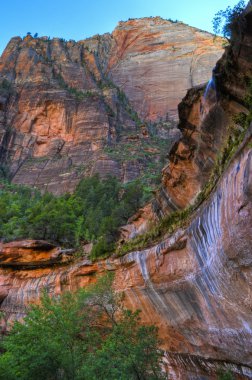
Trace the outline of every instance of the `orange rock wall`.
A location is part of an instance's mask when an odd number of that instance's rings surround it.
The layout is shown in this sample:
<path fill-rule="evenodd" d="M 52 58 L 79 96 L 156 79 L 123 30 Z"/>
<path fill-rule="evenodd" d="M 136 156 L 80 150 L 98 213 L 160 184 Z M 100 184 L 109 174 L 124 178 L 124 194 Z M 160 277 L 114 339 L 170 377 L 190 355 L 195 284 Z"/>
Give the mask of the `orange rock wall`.
<path fill-rule="evenodd" d="M 68 263 L 58 248 L 43 246 L 42 242 L 19 242 L 2 245 L 0 257 L 0 267 L 1 310 L 4 311 L 6 324 L 25 315 L 27 304 L 38 301 L 43 289 L 54 295 L 66 290 L 72 290 L 85 286 L 95 280 L 96 276 L 107 270 L 115 271 L 114 288 L 125 293 L 125 305 L 133 309 L 141 309 L 143 323 L 153 323 L 158 326 L 163 345 L 167 352 L 167 364 L 173 379 L 203 378 L 215 380 L 216 372 L 220 367 L 229 368 L 244 379 L 252 377 L 252 321 L 251 314 L 252 300 L 251 296 L 252 276 L 251 268 L 252 262 L 251 248 L 252 240 L 252 172 L 251 127 L 243 144 L 232 161 L 211 197 L 205 201 L 193 217 L 188 227 L 164 238 L 159 244 L 144 250 L 130 253 L 121 258 L 92 263 L 86 259 L 81 259 Z M 31 253 L 33 257 L 33 267 L 27 266 Z"/>
<path fill-rule="evenodd" d="M 179 230 L 159 244 L 143 251 L 130 253 L 120 260 L 121 267 L 116 273 L 116 287 L 125 292 L 127 306 L 141 309 L 144 322 L 153 323 L 159 327 L 164 346 L 178 361 L 176 366 L 180 366 L 180 356 L 186 358 L 193 356 L 192 360 L 201 357 L 243 364 L 251 367 L 252 351 L 251 353 L 252 323 L 250 309 L 252 305 L 251 290 L 252 273 L 251 238 L 252 227 L 251 212 L 251 148 L 247 147 L 241 150 L 219 183 L 215 192 L 199 209 L 186 230 Z"/>
<path fill-rule="evenodd" d="M 120 23 L 112 34 L 115 43 L 112 49 L 107 71 L 116 84 L 123 89 L 142 118 L 155 121 L 166 116 L 177 119 L 177 105 L 186 93 L 187 89 L 205 83 L 209 80 L 212 68 L 223 53 L 222 42 L 220 38 L 214 39 L 213 35 L 181 23 L 172 22 L 156 17 L 129 21 Z"/>
<path fill-rule="evenodd" d="M 233 116 L 241 112 L 246 114 L 248 110 L 244 107 L 244 101 L 247 91 L 248 78 L 252 78 L 252 67 L 251 63 L 252 53 L 252 33 L 251 28 L 252 13 L 247 13 L 247 26 L 241 38 L 237 36 L 230 46 L 226 48 L 225 53 L 222 58 L 218 61 L 213 73 L 212 79 L 207 86 L 200 86 L 190 89 L 178 107 L 179 115 L 179 122 L 178 126 L 183 136 L 174 146 L 169 156 L 169 162 L 162 170 L 162 186 L 155 199 L 155 208 L 160 216 L 177 209 L 184 208 L 192 202 L 208 180 L 215 161 L 226 142 L 231 127 L 234 127 Z"/>
<path fill-rule="evenodd" d="M 2 327 L 6 330 L 14 319 L 22 319 L 30 303 L 37 303 L 44 288 L 52 295 L 86 286 L 107 269 L 115 272 L 114 288 L 125 293 L 125 305 L 134 309 L 141 308 L 143 322 L 157 324 L 163 343 L 170 380 L 216 379 L 218 369 L 231 369 L 237 379 L 252 379 L 252 322 L 251 311 L 252 261 L 251 250 L 252 236 L 251 203 L 252 189 L 251 126 L 247 136 L 209 199 L 204 202 L 192 217 L 187 228 L 175 231 L 171 236 L 164 236 L 158 244 L 141 251 L 132 252 L 122 257 L 93 263 L 85 258 L 75 259 L 71 252 L 66 252 L 42 242 L 17 242 L 0 246 L 0 294 L 1 308 L 5 316 Z M 212 39 L 202 32 L 180 24 L 173 24 L 160 18 L 128 21 L 117 28 L 112 35 L 97 36 L 77 44 L 67 43 L 67 50 L 60 40 L 53 40 L 48 58 L 61 63 L 61 74 L 69 85 L 95 92 L 95 98 L 88 97 L 79 104 L 56 82 L 54 70 L 59 70 L 58 62 L 47 68 L 40 59 L 47 51 L 47 47 L 37 46 L 43 53 L 35 54 L 29 38 L 25 41 L 13 40 L 5 53 L 1 73 L 20 84 L 22 90 L 16 99 L 2 100 L 0 108 L 2 125 L 12 119 L 18 124 L 15 134 L 2 133 L 2 156 L 10 146 L 12 161 L 16 168 L 15 180 L 35 184 L 30 173 L 35 173 L 37 182 L 56 192 L 60 185 L 64 189 L 79 179 L 72 177 L 72 162 L 85 162 L 96 157 L 96 166 L 120 171 L 116 162 L 105 159 L 101 147 L 105 135 L 116 139 L 116 125 L 106 111 L 106 103 L 116 110 L 115 89 L 109 89 L 105 102 L 96 83 L 104 72 L 124 89 L 131 101 L 142 116 L 153 120 L 158 117 L 176 118 L 174 93 L 161 86 L 168 73 L 161 57 L 166 57 L 170 69 L 177 54 L 182 82 L 178 90 L 181 95 L 192 78 L 197 85 L 197 60 L 194 54 L 194 38 L 201 44 L 202 62 L 207 57 L 206 46 L 216 54 Z M 184 126 L 182 139 L 172 151 L 171 166 L 163 169 L 163 188 L 157 196 L 157 208 L 162 215 L 170 208 L 184 207 L 202 186 L 204 160 L 213 161 L 225 135 L 228 117 L 233 111 L 242 110 L 241 99 L 245 92 L 235 85 L 235 74 L 231 73 L 231 82 L 227 82 L 225 77 L 218 82 L 223 93 L 228 92 L 227 84 L 231 83 L 232 99 L 228 101 L 224 94 L 220 105 L 212 104 L 218 125 L 211 120 L 211 106 L 203 116 L 204 124 L 200 119 L 203 87 L 194 88 L 183 101 Z M 251 63 L 245 54 L 250 51 L 249 36 L 238 53 L 239 61 L 249 72 Z M 176 46 L 163 43 L 162 38 L 180 30 L 181 45 Z M 117 115 L 127 128 L 136 128 L 123 106 Z M 86 64 L 84 72 L 77 64 L 82 43 L 86 48 L 81 50 Z M 189 62 L 195 62 L 195 73 L 190 76 L 184 67 Z M 40 87 L 25 87 L 29 80 L 33 83 L 33 69 Z M 131 91 L 129 83 L 124 79 L 133 76 L 135 89 Z M 24 44 L 20 57 L 15 44 Z M 219 62 L 219 70 L 223 73 L 225 58 Z M 24 65 L 22 56 L 36 64 Z M 136 77 L 132 69 L 133 60 L 137 64 Z M 22 160 L 24 153 L 33 160 Z M 141 213 L 139 221 L 135 229 L 141 228 Z M 100 58 L 99 66 L 92 51 Z M 15 101 L 23 112 L 16 111 Z M 45 154 L 52 155 L 48 163 Z M 20 72 L 16 72 L 16 65 L 20 65 Z M 142 86 L 137 81 L 141 75 Z M 156 45 L 150 45 L 156 37 Z M 206 170 L 204 181 L 210 172 Z"/>
<path fill-rule="evenodd" d="M 30 35 L 24 38 L 14 37 L 7 46 L 0 60 L 0 84 L 4 78 L 12 82 L 13 92 L 9 95 L 0 93 L 0 164 L 9 165 L 12 182 L 33 186 L 58 194 L 73 190 L 82 177 L 98 172 L 102 178 L 110 173 L 125 182 L 143 175 L 149 161 L 135 158 L 142 142 L 151 146 L 152 141 L 146 124 L 146 120 L 163 121 L 156 126 L 158 136 L 167 141 L 167 154 L 179 135 L 174 120 L 177 120 L 177 105 L 191 85 L 207 82 L 211 75 L 212 68 L 223 51 L 220 39 L 213 41 L 212 35 L 180 23 L 174 23 L 158 18 L 146 18 L 137 20 L 120 23 L 113 33 L 94 37 L 78 42 L 71 41 L 67 42 L 57 38 L 50 40 L 45 37 L 33 39 Z M 124 160 L 111 157 L 105 148 L 121 149 L 124 144 L 131 145 L 131 156 Z M 116 86 L 125 91 L 131 104 L 130 108 L 120 94 Z M 134 111 L 137 111 L 143 122 L 141 126 L 135 120 Z M 156 161 L 161 157 L 157 150 L 152 156 Z M 84 99 L 78 98 L 78 91 L 84 93 Z"/>

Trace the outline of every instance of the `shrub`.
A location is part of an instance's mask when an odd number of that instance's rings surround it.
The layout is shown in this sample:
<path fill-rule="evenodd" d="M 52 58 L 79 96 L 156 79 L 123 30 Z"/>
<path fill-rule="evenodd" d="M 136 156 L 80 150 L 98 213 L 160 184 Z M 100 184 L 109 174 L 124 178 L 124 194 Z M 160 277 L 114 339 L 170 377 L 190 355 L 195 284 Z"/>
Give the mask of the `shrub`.
<path fill-rule="evenodd" d="M 218 380 L 235 380 L 233 375 L 232 375 L 231 371 L 221 371 L 223 370 L 219 371 L 218 376 Z"/>
<path fill-rule="evenodd" d="M 138 208 L 142 203 L 143 190 L 140 183 L 133 182 L 124 187 L 116 178 L 110 177 L 102 181 L 97 175 L 82 180 L 73 195 L 67 194 L 57 197 L 49 193 L 42 194 L 38 191 L 22 186 L 17 186 L 2 182 L 0 190 L 0 238 L 8 241 L 23 238 L 45 239 L 65 246 L 76 247 L 83 241 L 91 241 L 95 244 L 92 254 L 94 258 L 108 254 L 114 247 L 114 243 L 118 236 L 118 229 Z"/>
<path fill-rule="evenodd" d="M 221 10 L 217 12 L 212 22 L 213 28 L 215 34 L 221 34 L 229 40 L 237 35 L 240 38 L 244 29 L 246 25 L 246 20 L 243 14 L 244 8 L 245 8 L 245 4 L 244 0 L 240 0 L 232 9 L 229 5 L 225 10 Z"/>
<path fill-rule="evenodd" d="M 16 322 L 9 335 L 5 338 L 1 345 L 0 368 L 0 379 L 41 380 L 55 379 L 68 380 L 93 380 L 97 379 L 104 380 L 116 379 L 127 380 L 135 380 L 139 379 L 154 380 L 164 379 L 161 368 L 163 353 L 159 348 L 157 329 L 153 326 L 140 326 L 140 311 L 132 312 L 124 308 L 121 303 L 121 295 L 115 294 L 112 289 L 112 276 L 106 275 L 98 280 L 96 284 L 73 293 L 65 293 L 60 296 L 50 299 L 46 292 L 42 297 L 41 305 L 31 307 L 22 324 Z"/>
<path fill-rule="evenodd" d="M 13 95 L 14 91 L 12 83 L 7 80 L 8 79 L 3 79 L 1 83 L 0 84 L 0 95 L 7 96 Z"/>

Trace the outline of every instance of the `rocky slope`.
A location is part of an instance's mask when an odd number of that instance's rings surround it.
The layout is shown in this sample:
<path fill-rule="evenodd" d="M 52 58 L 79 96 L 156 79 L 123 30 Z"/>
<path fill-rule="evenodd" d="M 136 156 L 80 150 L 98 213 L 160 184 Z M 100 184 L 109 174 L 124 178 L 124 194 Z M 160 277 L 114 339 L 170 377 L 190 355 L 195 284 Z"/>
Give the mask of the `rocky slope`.
<path fill-rule="evenodd" d="M 35 38 L 28 36 L 23 39 L 16 37 L 10 41 L 0 60 L 0 162 L 3 168 L 7 165 L 13 182 L 34 186 L 51 191 L 57 194 L 68 191 L 72 191 L 83 176 L 98 172 L 102 177 L 108 174 L 116 175 L 123 183 L 144 175 L 146 167 L 154 175 L 161 170 L 162 163 L 172 144 L 180 135 L 175 126 L 177 104 L 185 94 L 187 89 L 193 85 L 207 82 L 211 75 L 211 69 L 222 53 L 222 41 L 218 39 L 214 40 L 212 35 L 180 23 L 175 23 L 157 18 L 147 18 L 120 23 L 113 33 L 77 42 L 71 41 L 67 42 L 61 39 Z"/>

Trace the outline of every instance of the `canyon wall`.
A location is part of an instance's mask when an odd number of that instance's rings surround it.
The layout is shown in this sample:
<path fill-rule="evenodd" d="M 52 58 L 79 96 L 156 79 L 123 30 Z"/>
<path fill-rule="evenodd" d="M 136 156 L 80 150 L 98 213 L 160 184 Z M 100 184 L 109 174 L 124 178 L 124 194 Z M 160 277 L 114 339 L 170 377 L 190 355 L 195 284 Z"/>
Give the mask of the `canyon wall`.
<path fill-rule="evenodd" d="M 163 347 L 166 351 L 166 363 L 170 380 L 189 380 L 216 379 L 219 370 L 231 370 L 237 379 L 252 379 L 252 299 L 251 295 L 252 267 L 251 241 L 252 237 L 252 124 L 237 151 L 233 156 L 211 194 L 190 217 L 186 227 L 178 229 L 173 233 L 163 236 L 158 243 L 142 250 L 131 252 L 122 257 L 92 262 L 86 258 L 78 258 L 72 251 L 64 250 L 42 241 L 26 241 L 0 244 L 0 300 L 3 313 L 2 330 L 6 331 L 14 320 L 23 318 L 29 304 L 38 302 L 42 291 L 46 289 L 49 294 L 56 295 L 66 290 L 74 290 L 93 282 L 97 276 L 107 270 L 115 272 L 114 289 L 125 293 L 125 305 L 133 309 L 141 309 L 143 322 L 158 325 Z M 214 71 L 214 80 L 207 89 L 200 85 L 189 91 L 179 109 L 182 138 L 174 147 L 170 156 L 171 164 L 163 169 L 163 188 L 157 193 L 155 209 L 160 216 L 173 209 L 182 208 L 191 201 L 207 180 L 217 154 L 223 144 L 232 115 L 241 111 L 248 112 L 242 103 L 246 91 L 245 76 L 251 75 L 251 21 L 247 31 L 240 44 L 228 49 Z M 121 37 L 126 33 L 121 23 L 112 37 L 108 35 L 87 40 L 85 52 L 89 68 L 85 74 L 90 75 L 89 90 L 94 92 L 97 100 L 106 108 L 105 101 L 112 109 L 121 96 L 116 87 L 105 90 L 115 94 L 115 104 L 98 92 L 105 91 L 98 86 L 98 74 L 103 72 L 119 85 L 123 86 L 123 72 L 120 62 L 127 61 L 127 71 L 131 72 L 132 59 L 140 57 L 133 47 L 138 40 L 135 30 L 139 21 L 130 21 L 123 26 L 131 32 L 129 39 Z M 156 105 L 152 108 L 145 106 L 137 111 L 147 118 L 156 118 L 156 111 L 170 123 L 170 117 L 176 118 L 173 108 L 175 103 L 171 103 L 170 114 L 162 111 Z M 3 133 L 2 155 L 16 152 L 12 148 L 13 130 Z M 135 129 L 136 121 L 126 102 L 121 104 L 121 114 L 128 115 L 128 121 Z M 5 105 L 1 108 L 4 120 L 10 115 L 12 94 L 4 101 L 9 106 L 7 114 Z M 142 55 L 147 59 L 160 52 L 161 44 L 151 46 L 154 51 Z M 56 73 L 58 97 L 62 92 L 64 101 L 68 90 L 59 88 L 59 77 Z M 113 61 L 109 55 L 111 51 L 120 51 L 120 61 Z M 152 22 L 162 30 L 163 21 L 158 19 L 147 19 Z M 92 50 L 96 51 L 96 58 L 103 53 L 98 67 L 93 57 Z M 58 47 L 64 42 L 58 41 L 56 52 L 63 56 L 65 50 Z M 66 139 L 68 129 L 61 128 L 62 140 Z M 236 73 L 225 69 L 228 62 L 232 64 Z M 20 44 L 35 43 L 29 37 L 27 41 L 18 40 Z M 132 95 L 131 101 L 136 108 L 139 100 Z M 140 126 L 142 135 L 146 137 L 146 125 Z M 130 99 L 131 93 L 126 84 L 124 89 Z M 89 94 L 82 102 L 90 103 L 91 99 Z M 176 24 L 167 22 L 167 26 L 176 28 Z M 160 99 L 153 94 L 153 104 Z M 43 113 L 48 116 L 51 105 L 49 101 L 49 109 Z M 65 182 L 57 180 L 54 187 Z M 148 62 L 144 61 L 142 69 L 140 64 L 139 73 Z M 31 172 L 35 169 L 31 157 Z M 64 177 L 65 169 L 60 174 Z"/>
<path fill-rule="evenodd" d="M 214 379 L 219 368 L 229 369 L 244 379 L 252 377 L 252 321 L 251 272 L 252 256 L 251 252 L 252 236 L 252 126 L 213 193 L 193 215 L 187 228 L 177 230 L 174 234 L 165 237 L 156 245 L 142 251 L 131 252 L 123 257 L 93 263 L 85 258 L 75 259 L 72 252 L 62 250 L 45 242 L 28 241 L 3 244 L 1 248 L 0 267 L 1 308 L 6 319 L 1 322 L 4 331 L 13 320 L 22 318 L 25 314 L 27 305 L 38 301 L 42 291 L 46 289 L 49 294 L 57 295 L 66 290 L 74 290 L 93 282 L 96 276 L 107 270 L 115 271 L 114 288 L 125 293 L 125 305 L 133 309 L 141 309 L 143 322 L 158 325 L 163 347 L 167 353 L 166 358 L 170 373 L 170 378 L 177 379 Z"/>
<path fill-rule="evenodd" d="M 252 76 L 252 67 L 251 63 L 252 53 L 252 33 L 251 26 L 252 22 L 251 13 L 248 9 L 246 28 L 241 36 L 237 36 L 231 45 L 227 46 L 224 54 L 213 69 L 212 77 L 207 86 L 198 84 L 191 88 L 178 106 L 179 121 L 178 126 L 182 137 L 175 142 L 168 156 L 169 160 L 162 170 L 162 185 L 156 190 L 152 205 L 152 215 L 144 209 L 122 230 L 122 241 L 129 239 L 145 231 L 149 220 L 153 220 L 153 213 L 156 218 L 161 218 L 174 211 L 185 208 L 188 204 L 193 204 L 197 196 L 204 187 L 208 181 L 216 161 L 221 152 L 232 129 L 240 130 L 239 123 L 234 123 L 234 116 L 242 112 L 247 114 L 248 110 L 245 106 L 244 101 L 247 92 L 249 80 Z"/>
<path fill-rule="evenodd" d="M 23 39 L 16 37 L 9 42 L 0 60 L 0 163 L 14 183 L 29 185 L 58 194 L 73 190 L 82 177 L 98 172 L 102 178 L 111 173 L 124 183 L 144 175 L 147 167 L 150 172 L 151 164 L 155 166 L 155 174 L 161 170 L 160 163 L 181 134 L 176 128 L 177 114 L 177 106 L 190 86 L 207 82 L 211 75 L 212 68 L 223 52 L 221 38 L 214 39 L 212 35 L 181 23 L 176 23 L 158 18 L 145 18 L 120 23 L 112 34 L 99 35 L 79 42 L 67 41 L 57 38 L 51 40 L 47 37 L 35 38 L 27 36 Z"/>
<path fill-rule="evenodd" d="M 252 351 L 251 285 L 251 265 L 252 261 L 251 248 L 251 230 L 252 226 L 251 211 L 251 126 L 250 135 L 246 145 L 239 151 L 210 199 L 202 204 L 187 229 L 177 231 L 152 248 L 139 252 L 133 252 L 120 259 L 121 266 L 116 275 L 116 287 L 124 290 L 130 307 L 141 309 L 144 320 L 159 326 L 164 345 L 177 361 L 179 367 L 180 355 L 184 357 L 192 355 L 192 361 L 198 357 L 229 362 L 251 367 Z M 244 373 L 251 379 L 252 371 L 247 368 Z"/>
<path fill-rule="evenodd" d="M 218 62 L 213 71 L 212 79 L 206 88 L 199 86 L 190 90 L 178 107 L 179 115 L 179 122 L 178 127 L 181 131 L 182 137 L 174 146 L 169 157 L 169 163 L 163 168 L 161 189 L 157 194 L 155 202 L 155 208 L 160 215 L 182 208 L 193 202 L 198 192 L 203 188 L 207 181 L 216 159 L 221 150 L 230 131 L 230 127 L 234 125 L 233 116 L 241 112 L 245 113 L 249 112 L 244 105 L 249 80 L 252 76 L 252 67 L 251 63 L 252 53 L 252 32 L 251 28 L 252 20 L 251 12 L 246 15 L 247 24 L 246 29 L 241 36 L 237 36 L 232 45 L 227 47 L 223 56 Z"/>
<path fill-rule="evenodd" d="M 187 89 L 205 83 L 209 80 L 209 68 L 213 68 L 223 52 L 222 47 L 222 40 L 204 31 L 193 28 L 180 22 L 173 22 L 156 17 L 129 21 L 120 23 L 112 34 L 114 42 L 107 70 L 108 74 L 118 86 L 123 89 L 139 114 L 144 119 L 156 120 L 166 117 L 177 120 L 177 105 L 183 97 Z"/>

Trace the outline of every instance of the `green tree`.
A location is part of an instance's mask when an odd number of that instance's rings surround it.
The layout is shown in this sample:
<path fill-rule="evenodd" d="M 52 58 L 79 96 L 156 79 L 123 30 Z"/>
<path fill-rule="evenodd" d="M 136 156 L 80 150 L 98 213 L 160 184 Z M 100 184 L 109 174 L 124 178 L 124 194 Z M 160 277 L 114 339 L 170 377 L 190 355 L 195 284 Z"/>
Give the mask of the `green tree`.
<path fill-rule="evenodd" d="M 111 177 L 101 180 L 98 175 L 82 180 L 73 194 L 66 194 L 58 197 L 50 193 L 42 194 L 38 191 L 22 186 L 12 185 L 2 182 L 0 189 L 0 238 L 8 241 L 23 238 L 44 239 L 68 247 L 77 247 L 85 240 L 94 242 L 93 258 L 106 255 L 113 250 L 115 242 L 119 234 L 118 230 L 121 225 L 125 224 L 130 216 L 134 214 L 142 203 L 143 191 L 142 185 L 136 181 L 126 185 L 121 185 L 116 178 Z"/>
<path fill-rule="evenodd" d="M 225 10 L 221 10 L 217 12 L 212 22 L 213 28 L 215 34 L 221 34 L 229 40 L 236 37 L 241 38 L 242 33 L 246 25 L 246 19 L 243 13 L 245 8 L 245 4 L 244 0 L 240 0 L 232 9 L 229 5 Z"/>
<path fill-rule="evenodd" d="M 139 311 L 133 313 L 128 310 L 124 310 L 119 322 L 115 324 L 111 332 L 98 350 L 89 355 L 88 359 L 82 369 L 83 373 L 88 375 L 88 379 L 115 380 L 119 379 L 126 380 L 165 379 L 160 369 L 161 353 L 157 347 L 157 329 L 153 326 L 146 327 L 146 326 L 139 327 L 140 320 Z"/>
<path fill-rule="evenodd" d="M 16 322 L 9 336 L 4 339 L 2 346 L 3 353 L 0 357 L 0 379 L 11 380 L 53 380 L 57 379 L 66 380 L 103 380 L 132 379 L 153 380 L 164 379 L 161 368 L 163 354 L 158 347 L 157 329 L 152 326 L 140 326 L 139 311 L 133 313 L 122 308 L 121 295 L 112 292 L 112 277 L 107 275 L 99 279 L 97 284 L 74 293 L 65 293 L 61 297 L 51 298 L 44 292 L 40 306 L 33 306 L 22 323 Z"/>
<path fill-rule="evenodd" d="M 219 371 L 218 376 L 218 380 L 234 380 L 234 376 L 232 375 L 231 371 L 221 371 L 223 370 Z"/>

